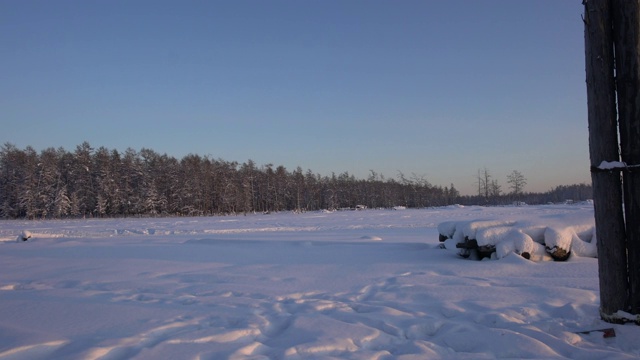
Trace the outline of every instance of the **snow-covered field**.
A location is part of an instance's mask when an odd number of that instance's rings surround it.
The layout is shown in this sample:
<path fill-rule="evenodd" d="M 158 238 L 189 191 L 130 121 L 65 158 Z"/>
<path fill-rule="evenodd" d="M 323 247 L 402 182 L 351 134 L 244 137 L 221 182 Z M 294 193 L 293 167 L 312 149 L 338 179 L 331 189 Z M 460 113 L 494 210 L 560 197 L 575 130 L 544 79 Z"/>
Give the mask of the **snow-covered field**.
<path fill-rule="evenodd" d="M 0 359 L 473 359 L 518 358 L 628 359 L 640 357 L 640 327 L 633 325 L 611 325 L 599 321 L 597 259 L 573 256 L 567 262 L 529 261 L 513 253 L 499 260 L 465 261 L 454 252 L 439 248 L 437 225 L 445 221 L 478 220 L 520 221 L 556 224 L 593 221 L 591 204 L 492 208 L 476 207 L 454 207 L 414 210 L 378 210 L 274 214 L 220 217 L 49 221 L 0 221 Z M 604 338 L 602 331 L 581 335 L 579 331 L 613 327 L 617 336 Z M 16 242 L 16 236 L 26 230 L 33 236 L 27 242 Z"/>

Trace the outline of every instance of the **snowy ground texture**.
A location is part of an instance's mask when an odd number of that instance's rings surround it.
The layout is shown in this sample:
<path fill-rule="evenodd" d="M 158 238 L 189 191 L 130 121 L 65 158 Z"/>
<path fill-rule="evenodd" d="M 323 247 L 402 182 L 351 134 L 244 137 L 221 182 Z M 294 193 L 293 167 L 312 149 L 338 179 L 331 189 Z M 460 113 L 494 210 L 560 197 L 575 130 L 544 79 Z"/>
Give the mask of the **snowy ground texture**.
<path fill-rule="evenodd" d="M 415 210 L 378 210 L 278 214 L 219 217 L 53 221 L 0 221 L 0 359 L 428 359 L 561 358 L 584 359 L 635 359 L 640 357 L 640 327 L 633 325 L 611 325 L 599 321 L 597 259 L 572 255 L 567 262 L 531 261 L 512 253 L 497 260 L 466 261 L 454 252 L 439 248 L 437 225 L 445 221 L 493 220 L 556 224 L 593 221 L 592 205 L 493 207 L 455 207 Z M 613 327 L 617 336 L 605 338 L 601 331 L 580 335 L 579 331 Z M 20 243 L 15 238 L 26 230 L 32 238 Z"/>

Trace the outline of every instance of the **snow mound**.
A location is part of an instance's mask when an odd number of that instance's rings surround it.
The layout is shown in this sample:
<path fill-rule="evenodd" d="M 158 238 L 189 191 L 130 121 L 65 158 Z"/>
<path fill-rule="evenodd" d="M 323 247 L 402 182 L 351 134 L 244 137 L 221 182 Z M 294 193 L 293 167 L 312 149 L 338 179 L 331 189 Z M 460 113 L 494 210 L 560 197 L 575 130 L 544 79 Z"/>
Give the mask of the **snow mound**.
<path fill-rule="evenodd" d="M 27 230 L 24 230 L 20 232 L 20 234 L 16 237 L 16 241 L 19 242 L 21 242 L 29 240 L 32 236 L 31 232 Z"/>
<path fill-rule="evenodd" d="M 365 235 L 366 236 L 362 236 L 361 239 L 366 240 L 378 241 L 382 241 L 383 240 L 382 237 L 377 236 L 373 236 Z"/>
<path fill-rule="evenodd" d="M 477 234 L 478 230 L 482 230 L 490 228 L 509 226 L 515 225 L 513 221 L 491 220 L 480 220 L 478 221 L 472 221 L 464 223 L 462 229 L 464 236 L 470 239 L 477 239 Z"/>
<path fill-rule="evenodd" d="M 438 224 L 437 228 L 440 235 L 444 236 L 446 238 L 452 238 L 454 233 L 455 233 L 458 222 L 456 221 L 446 221 Z"/>

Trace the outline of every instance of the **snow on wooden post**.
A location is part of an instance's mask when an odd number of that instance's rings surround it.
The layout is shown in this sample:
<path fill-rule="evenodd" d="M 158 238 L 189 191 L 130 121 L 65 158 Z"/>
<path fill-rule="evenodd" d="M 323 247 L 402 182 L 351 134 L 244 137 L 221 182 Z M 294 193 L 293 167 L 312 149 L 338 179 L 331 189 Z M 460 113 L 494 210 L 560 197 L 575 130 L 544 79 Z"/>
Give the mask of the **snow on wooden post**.
<path fill-rule="evenodd" d="M 631 165 L 623 170 L 623 184 L 629 276 L 630 304 L 630 312 L 634 314 L 640 314 L 640 170 L 635 166 L 640 165 L 640 0 L 613 0 L 613 17 L 614 21 L 613 34 L 615 53 L 616 81 L 621 157 L 625 165 Z"/>
<path fill-rule="evenodd" d="M 584 0 L 585 50 L 589 135 L 589 150 L 592 170 L 596 170 L 603 161 L 619 161 L 615 83 L 611 11 L 611 0 Z M 626 243 L 622 204 L 622 193 L 620 173 L 615 171 L 591 171 L 593 188 L 598 257 L 599 278 L 601 305 L 600 309 L 601 317 L 606 321 L 616 321 L 614 314 L 620 310 L 627 310 L 628 294 Z"/>

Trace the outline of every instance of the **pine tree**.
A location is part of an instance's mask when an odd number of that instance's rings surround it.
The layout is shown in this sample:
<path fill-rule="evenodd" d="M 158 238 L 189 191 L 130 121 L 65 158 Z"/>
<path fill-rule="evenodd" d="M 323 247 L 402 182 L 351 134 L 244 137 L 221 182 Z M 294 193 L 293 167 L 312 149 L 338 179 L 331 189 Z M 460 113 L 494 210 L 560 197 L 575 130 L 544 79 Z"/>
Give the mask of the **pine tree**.
<path fill-rule="evenodd" d="M 71 202 L 67 194 L 66 186 L 61 186 L 56 193 L 54 204 L 53 215 L 56 218 L 62 218 L 70 215 L 71 207 Z"/>

